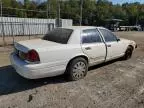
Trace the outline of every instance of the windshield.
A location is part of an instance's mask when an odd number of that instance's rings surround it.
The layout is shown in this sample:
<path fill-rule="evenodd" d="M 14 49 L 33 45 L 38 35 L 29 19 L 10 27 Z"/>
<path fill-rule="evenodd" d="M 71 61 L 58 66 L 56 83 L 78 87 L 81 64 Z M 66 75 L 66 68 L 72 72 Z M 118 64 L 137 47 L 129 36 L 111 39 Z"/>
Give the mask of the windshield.
<path fill-rule="evenodd" d="M 57 28 L 47 33 L 43 38 L 44 40 L 51 41 L 64 44 L 68 44 L 67 43 L 73 31 L 72 29 L 71 29 Z"/>

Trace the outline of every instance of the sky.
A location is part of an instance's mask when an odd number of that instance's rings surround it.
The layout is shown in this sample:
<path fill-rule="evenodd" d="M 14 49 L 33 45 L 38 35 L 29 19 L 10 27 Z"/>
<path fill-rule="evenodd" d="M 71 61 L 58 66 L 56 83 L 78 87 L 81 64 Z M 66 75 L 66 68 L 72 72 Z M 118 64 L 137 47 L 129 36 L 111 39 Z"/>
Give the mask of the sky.
<path fill-rule="evenodd" d="M 116 3 L 121 4 L 126 2 L 131 3 L 135 2 L 139 2 L 143 4 L 144 4 L 144 0 L 108 0 L 111 1 L 115 4 L 118 4 Z"/>

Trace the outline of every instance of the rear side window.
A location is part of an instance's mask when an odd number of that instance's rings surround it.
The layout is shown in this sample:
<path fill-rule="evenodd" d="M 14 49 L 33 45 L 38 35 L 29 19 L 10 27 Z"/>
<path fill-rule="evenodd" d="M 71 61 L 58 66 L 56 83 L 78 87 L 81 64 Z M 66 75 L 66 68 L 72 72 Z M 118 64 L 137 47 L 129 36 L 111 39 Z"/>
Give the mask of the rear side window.
<path fill-rule="evenodd" d="M 45 40 L 46 40 L 59 43 L 66 44 L 67 44 L 68 41 L 73 31 L 72 29 L 71 29 L 57 28 L 53 30 L 49 32 L 48 31 L 48 35 L 47 33 L 43 38 Z"/>
<path fill-rule="evenodd" d="M 111 32 L 107 30 L 103 29 L 100 29 L 100 31 L 102 34 L 106 42 L 110 42 L 117 41 L 117 37 Z"/>
<path fill-rule="evenodd" d="M 88 30 L 83 30 L 82 35 L 82 41 L 83 45 L 85 43 L 98 43 L 102 42 L 100 35 L 97 29 L 86 29 Z"/>

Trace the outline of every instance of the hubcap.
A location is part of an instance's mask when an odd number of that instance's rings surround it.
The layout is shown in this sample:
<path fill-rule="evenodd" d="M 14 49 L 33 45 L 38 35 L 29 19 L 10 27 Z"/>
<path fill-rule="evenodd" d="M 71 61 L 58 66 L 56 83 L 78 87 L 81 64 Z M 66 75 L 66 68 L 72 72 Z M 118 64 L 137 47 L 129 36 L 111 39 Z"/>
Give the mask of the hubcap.
<path fill-rule="evenodd" d="M 73 68 L 73 76 L 78 79 L 82 78 L 84 75 L 86 70 L 86 66 L 85 63 L 81 62 L 79 62 L 75 64 Z"/>

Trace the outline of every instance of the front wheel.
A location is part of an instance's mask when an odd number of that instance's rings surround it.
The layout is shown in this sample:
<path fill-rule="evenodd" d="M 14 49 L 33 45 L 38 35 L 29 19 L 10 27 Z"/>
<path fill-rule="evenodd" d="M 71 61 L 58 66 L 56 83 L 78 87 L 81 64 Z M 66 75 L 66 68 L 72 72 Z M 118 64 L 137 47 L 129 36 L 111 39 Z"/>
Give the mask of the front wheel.
<path fill-rule="evenodd" d="M 129 46 L 126 51 L 124 56 L 123 59 L 126 60 L 130 59 L 132 56 L 133 51 L 132 47 Z"/>
<path fill-rule="evenodd" d="M 87 61 L 83 58 L 79 57 L 80 58 L 77 58 L 73 60 L 72 60 L 67 69 L 68 76 L 69 80 L 76 81 L 80 79 L 82 79 L 86 76 L 88 69 L 88 65 Z"/>

